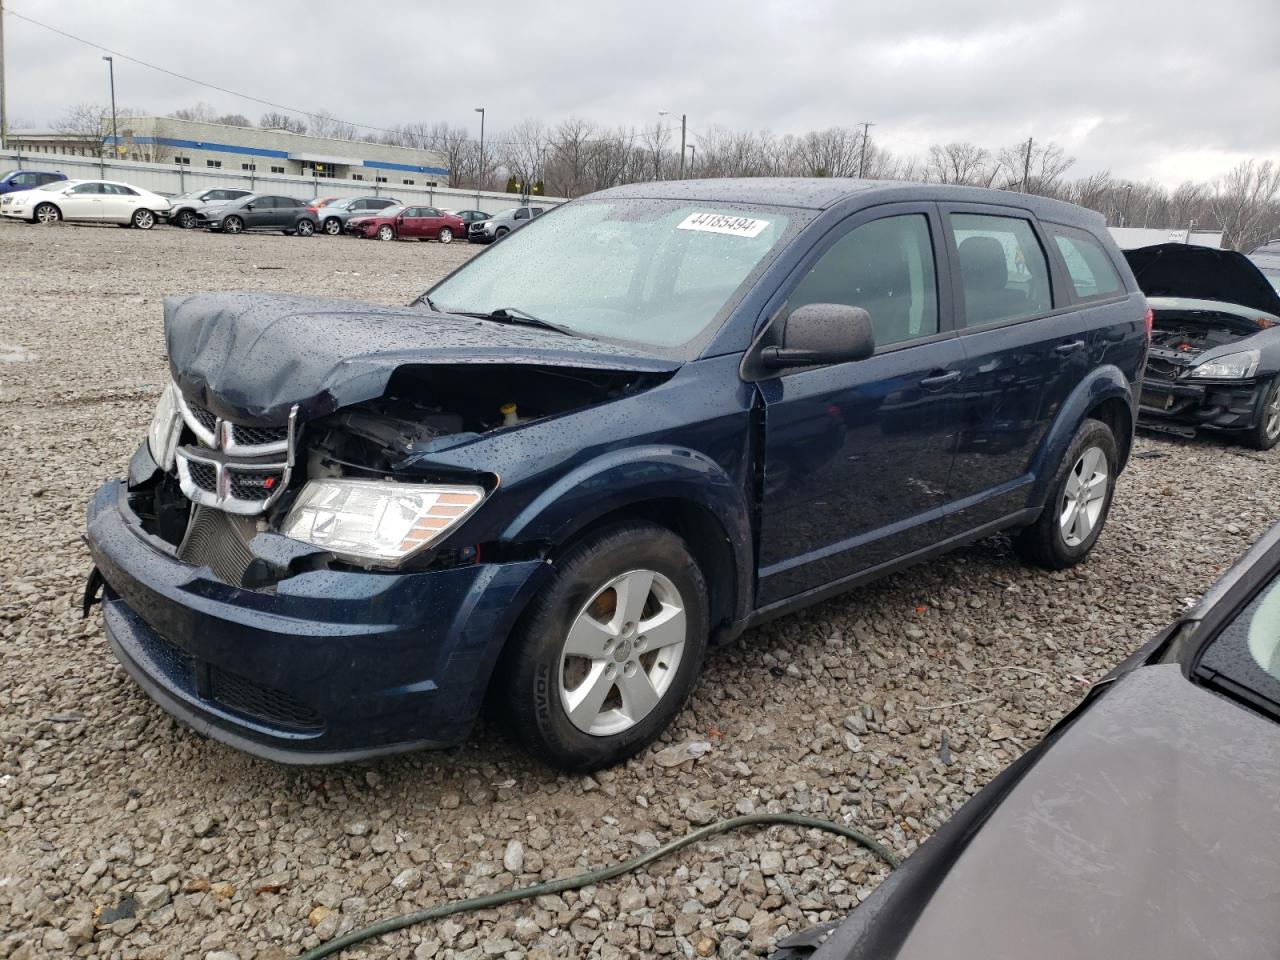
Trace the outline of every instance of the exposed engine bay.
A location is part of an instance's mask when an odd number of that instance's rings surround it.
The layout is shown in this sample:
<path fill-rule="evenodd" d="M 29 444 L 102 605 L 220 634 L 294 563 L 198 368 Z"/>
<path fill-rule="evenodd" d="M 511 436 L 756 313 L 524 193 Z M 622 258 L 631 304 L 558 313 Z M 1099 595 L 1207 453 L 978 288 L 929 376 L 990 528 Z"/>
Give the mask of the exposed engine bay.
<path fill-rule="evenodd" d="M 226 421 L 179 394 L 176 403 L 181 423 L 172 462 L 146 476 L 130 475 L 129 502 L 144 531 L 169 545 L 180 560 L 210 568 L 220 580 L 247 586 L 264 586 L 294 573 L 342 561 L 277 534 L 302 488 L 311 480 L 334 479 L 433 481 L 430 454 L 481 439 L 485 435 L 622 398 L 662 381 L 666 374 L 545 367 L 459 364 L 403 367 L 392 374 L 382 397 L 355 403 L 305 423 L 292 416 L 286 427 L 248 427 Z M 434 552 L 425 564 L 453 564 L 474 558 L 474 544 Z M 492 486 L 494 477 L 468 478 L 482 487 Z"/>
<path fill-rule="evenodd" d="M 1240 332 L 1223 326 L 1215 326 L 1211 320 L 1164 319 L 1158 318 L 1154 323 L 1151 343 L 1153 348 L 1172 351 L 1192 357 L 1211 349 L 1237 341 L 1243 336 Z"/>

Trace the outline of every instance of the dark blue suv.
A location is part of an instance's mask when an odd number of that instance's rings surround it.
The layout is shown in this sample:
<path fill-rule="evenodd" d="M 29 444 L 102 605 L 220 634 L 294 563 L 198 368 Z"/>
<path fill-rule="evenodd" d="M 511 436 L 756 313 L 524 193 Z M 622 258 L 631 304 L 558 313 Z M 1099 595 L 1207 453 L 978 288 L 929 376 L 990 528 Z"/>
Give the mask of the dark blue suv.
<path fill-rule="evenodd" d="M 59 172 L 24 170 L 12 170 L 0 177 L 0 195 L 20 191 L 32 189 L 50 183 L 68 180 L 67 176 Z"/>
<path fill-rule="evenodd" d="M 85 609 L 101 594 L 108 639 L 119 660 L 153 698 L 196 729 L 262 757 L 316 764 L 460 741 L 489 697 L 519 741 L 547 762 L 575 771 L 600 768 L 640 751 L 673 719 L 695 683 L 708 644 L 984 535 L 1008 530 L 1024 558 L 1051 569 L 1079 563 L 1096 543 L 1130 447 L 1151 316 L 1100 216 L 1064 203 L 981 189 L 853 181 L 758 180 L 653 183 L 608 190 L 557 208 L 467 263 L 403 309 L 300 296 L 235 293 L 169 299 L 164 317 L 172 377 L 125 478 L 104 484 L 87 510 L 93 563 Z"/>

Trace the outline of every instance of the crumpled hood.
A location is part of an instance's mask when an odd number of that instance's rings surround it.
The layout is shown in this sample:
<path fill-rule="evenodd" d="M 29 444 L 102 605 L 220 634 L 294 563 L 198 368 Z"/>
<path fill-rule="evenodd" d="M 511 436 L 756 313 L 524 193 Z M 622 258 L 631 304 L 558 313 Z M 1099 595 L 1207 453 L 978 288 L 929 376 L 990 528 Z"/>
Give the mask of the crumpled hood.
<path fill-rule="evenodd" d="M 1179 243 L 1166 243 L 1124 252 L 1141 290 L 1147 297 L 1172 297 L 1214 301 L 1245 306 L 1280 317 L 1280 295 L 1253 262 L 1242 253 Z"/>
<path fill-rule="evenodd" d="M 249 424 L 280 424 L 297 403 L 301 420 L 324 416 L 337 408 L 381 396 L 392 374 L 400 367 L 452 364 L 514 364 L 615 371 L 669 372 L 681 363 L 590 339 L 570 337 L 553 331 L 433 312 L 426 307 L 394 307 L 315 297 L 232 292 L 165 299 L 165 333 L 172 376 L 187 397 L 227 419 Z"/>

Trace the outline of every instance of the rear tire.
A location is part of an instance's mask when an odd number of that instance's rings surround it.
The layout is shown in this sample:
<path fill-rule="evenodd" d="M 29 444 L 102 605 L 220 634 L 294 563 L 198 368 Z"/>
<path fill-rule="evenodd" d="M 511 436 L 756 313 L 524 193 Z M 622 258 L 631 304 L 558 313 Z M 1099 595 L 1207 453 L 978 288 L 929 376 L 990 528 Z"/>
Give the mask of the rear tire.
<path fill-rule="evenodd" d="M 454 235 L 451 229 L 446 227 L 440 229 L 437 238 L 440 243 L 447 244 L 451 243 L 453 241 Z"/>
<path fill-rule="evenodd" d="M 143 230 L 149 230 L 154 227 L 156 220 L 155 214 L 151 211 L 146 209 L 137 209 L 130 220 L 133 227 Z"/>
<path fill-rule="evenodd" d="M 312 237 L 316 231 L 315 223 L 308 219 L 302 219 L 297 225 L 296 230 L 296 234 L 301 237 Z"/>
<path fill-rule="evenodd" d="M 682 538 L 651 523 L 630 523 L 598 532 L 571 549 L 556 565 L 552 581 L 533 599 L 508 643 L 495 683 L 511 735 L 539 760 L 564 771 L 587 772 L 612 766 L 638 753 L 655 740 L 681 710 L 701 670 L 709 632 L 708 596 L 704 579 Z"/>
<path fill-rule="evenodd" d="M 1280 439 L 1280 377 L 1276 377 L 1268 384 L 1258 424 L 1244 435 L 1245 444 L 1256 450 L 1268 450 L 1276 446 Z"/>
<path fill-rule="evenodd" d="M 1064 569 L 1083 561 L 1092 549 L 1104 527 L 1112 500 L 1118 467 L 1117 444 L 1110 428 L 1100 420 L 1088 419 L 1081 424 L 1049 487 L 1049 495 L 1038 519 L 1013 537 L 1013 544 L 1016 552 L 1027 562 L 1052 570 Z"/>

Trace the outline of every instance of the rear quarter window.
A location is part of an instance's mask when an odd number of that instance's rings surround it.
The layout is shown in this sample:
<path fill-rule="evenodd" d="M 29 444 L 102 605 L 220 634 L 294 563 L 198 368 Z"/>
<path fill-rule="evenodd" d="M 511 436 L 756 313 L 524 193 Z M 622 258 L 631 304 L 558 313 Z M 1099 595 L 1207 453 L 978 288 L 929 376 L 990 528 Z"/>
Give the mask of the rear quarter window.
<path fill-rule="evenodd" d="M 1124 293 L 1123 281 L 1103 246 L 1085 231 L 1048 224 L 1048 229 L 1064 261 L 1077 300 L 1090 300 L 1108 298 Z"/>

